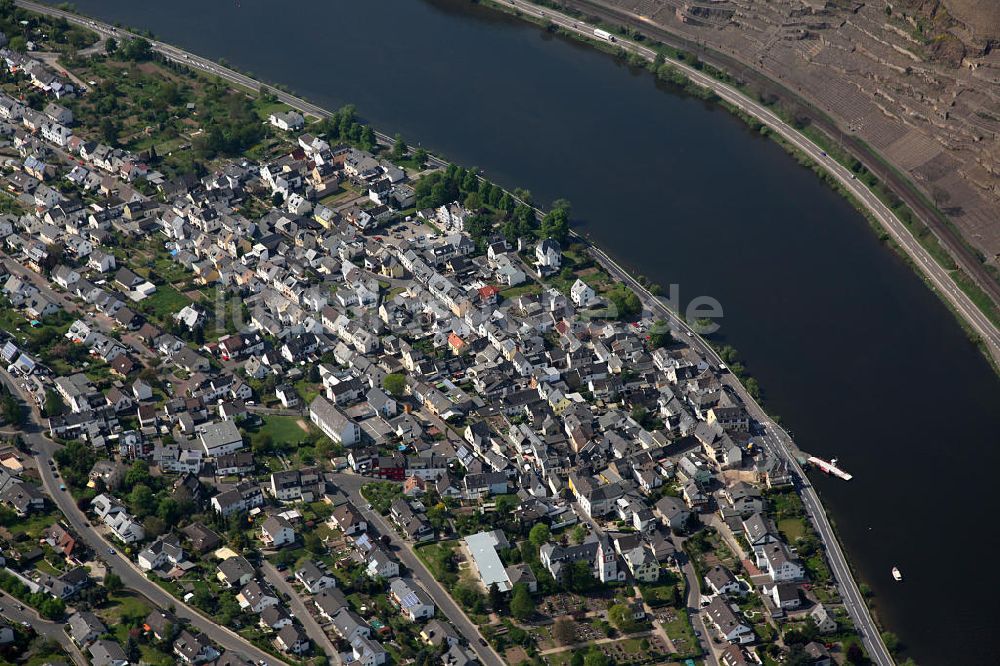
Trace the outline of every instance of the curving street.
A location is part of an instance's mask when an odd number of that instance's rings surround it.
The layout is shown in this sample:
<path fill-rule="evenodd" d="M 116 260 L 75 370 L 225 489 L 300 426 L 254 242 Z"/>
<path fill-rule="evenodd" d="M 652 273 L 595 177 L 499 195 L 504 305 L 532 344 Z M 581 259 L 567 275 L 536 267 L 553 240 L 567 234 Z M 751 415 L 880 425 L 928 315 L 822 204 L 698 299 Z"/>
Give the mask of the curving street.
<path fill-rule="evenodd" d="M 1000 332 L 883 203 L 847 169 L 827 156 L 823 150 L 767 108 L 724 84 L 678 61 L 669 62 L 698 85 L 710 90 L 730 104 L 762 122 L 818 164 L 871 213 L 915 263 L 934 288 L 982 340 L 992 358 L 1000 364 Z M 844 555 L 818 497 L 793 454 L 794 445 L 789 435 L 773 422 L 733 376 L 725 375 L 725 382 L 741 395 L 752 415 L 766 430 L 761 442 L 780 459 L 786 460 L 802 482 L 800 489 L 805 507 L 823 542 L 845 604 L 873 661 L 881 666 L 890 666 L 893 662 L 853 578 Z M 402 543 L 381 517 L 363 509 L 366 516 L 396 543 L 398 557 L 418 576 L 441 610 L 453 621 L 487 666 L 503 664 L 494 651 L 481 648 L 478 631 L 442 587 L 436 582 L 406 543 Z M 615 278 L 630 286 L 655 315 L 672 321 L 680 330 L 691 333 L 690 343 L 707 358 L 721 364 L 721 359 L 705 341 L 692 333 L 686 324 L 604 252 L 592 247 L 591 252 Z M 167 58 L 221 78 L 249 90 L 257 91 L 262 85 L 253 78 L 162 42 L 150 40 L 153 49 Z M 593 28 L 568 16 L 543 9 L 524 0 L 504 0 L 524 14 L 549 21 L 566 30 L 592 38 Z M 126 31 L 43 4 L 18 0 L 17 5 L 42 13 L 58 16 L 107 36 L 138 36 Z M 328 117 L 331 112 L 279 89 L 272 92 L 281 101 L 311 116 Z M 47 472 L 52 443 L 36 433 L 25 438 L 38 448 L 39 467 Z M 615 45 L 650 60 L 657 56 L 654 50 L 618 37 Z M 104 541 L 88 524 L 79 532 L 88 540 Z M 362 508 L 366 503 L 358 493 L 361 480 L 356 477 L 357 488 L 346 488 Z M 139 575 L 143 585 L 139 589 L 150 588 L 169 598 L 163 591 Z M 71 520 L 82 516 L 71 500 L 71 511 L 63 510 Z M 221 645 L 226 643 L 215 636 L 222 630 L 212 625 L 214 632 L 202 630 Z M 376 133 L 381 142 L 392 141 L 387 135 Z M 431 163 L 442 166 L 445 162 L 432 156 Z M 51 479 L 42 477 L 51 493 Z M 120 558 L 114 558 L 117 569 L 122 567 Z M 128 585 L 132 581 L 119 572 Z M 187 609 L 205 622 L 201 615 Z M 107 546 L 95 550 L 106 552 Z"/>
<path fill-rule="evenodd" d="M 31 408 L 30 423 L 25 426 L 22 437 L 32 451 L 44 488 L 63 514 L 72 531 L 81 538 L 104 563 L 122 579 L 124 586 L 146 597 L 155 607 L 162 608 L 174 607 L 176 616 L 185 621 L 221 647 L 247 656 L 258 662 L 262 660 L 271 663 L 287 663 L 261 650 L 228 628 L 221 626 L 200 612 L 174 597 L 153 582 L 129 559 L 118 554 L 119 544 L 109 542 L 90 522 L 87 516 L 78 508 L 74 499 L 68 490 L 60 490 L 61 483 L 54 475 L 50 462 L 59 446 L 43 434 L 45 430 L 38 415 L 37 408 Z M 5 371 L 0 371 L 0 379 L 13 394 L 22 395 L 20 387 Z"/>

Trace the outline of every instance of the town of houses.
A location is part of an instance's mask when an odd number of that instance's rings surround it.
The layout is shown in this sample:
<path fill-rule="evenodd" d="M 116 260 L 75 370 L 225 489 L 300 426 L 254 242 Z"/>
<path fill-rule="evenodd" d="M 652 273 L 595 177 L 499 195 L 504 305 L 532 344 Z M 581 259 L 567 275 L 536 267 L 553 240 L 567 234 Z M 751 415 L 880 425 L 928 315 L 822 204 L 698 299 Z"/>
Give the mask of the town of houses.
<path fill-rule="evenodd" d="M 544 282 L 560 270 L 565 244 L 551 238 L 490 239 L 478 244 L 465 227 L 474 213 L 457 201 L 419 211 L 413 174 L 372 153 L 323 140 L 295 111 L 275 112 L 267 121 L 287 139 L 287 150 L 267 162 L 222 161 L 205 177 L 167 178 L 134 154 L 73 134 L 73 114 L 58 101 L 73 88 L 18 53 L 0 51 L 8 70 L 30 72 L 32 83 L 51 98 L 42 110 L 0 95 L 0 131 L 20 157 L 3 168 L 4 187 L 24 212 L 0 217 L 5 305 L 33 323 L 65 318 L 64 343 L 85 351 L 86 364 L 107 367 L 109 379 L 96 379 L 82 366 L 61 374 L 15 335 L 6 334 L 0 353 L 5 369 L 40 411 L 56 396 L 65 408 L 45 421 L 51 439 L 85 444 L 96 460 L 88 471 L 88 517 L 144 571 L 173 582 L 211 561 L 215 579 L 268 634 L 264 646 L 288 657 L 322 653 L 330 640 L 344 661 L 377 666 L 397 657 L 386 618 L 352 603 L 335 571 L 344 557 L 378 585 L 394 611 L 451 666 L 476 662 L 476 649 L 432 600 L 429 581 L 401 564 L 356 488 L 397 486 L 383 519 L 408 550 L 456 536 L 455 523 L 431 520 L 429 496 L 459 514 L 495 511 L 496 497 L 512 497 L 510 530 L 489 528 L 457 536 L 483 592 L 509 593 L 521 584 L 537 597 L 560 589 L 583 562 L 597 583 L 615 591 L 674 578 L 701 590 L 695 614 L 710 634 L 710 648 L 724 664 L 764 663 L 760 618 L 742 610 L 748 596 L 760 600 L 768 626 L 812 622 L 823 635 L 843 631 L 832 606 L 811 592 L 806 564 L 774 524 L 769 497 L 793 487 L 789 469 L 756 442 L 750 414 L 713 365 L 676 337 L 654 348 L 647 319 L 629 322 L 597 317 L 605 303 L 599 290 L 579 277 L 563 292 Z M 215 303 L 193 301 L 159 319 L 143 309 L 164 283 L 127 260 L 130 243 L 155 243 L 171 264 L 239 310 L 242 327 L 229 331 Z M 137 461 L 209 517 L 150 534 L 122 488 Z M 304 429 L 328 440 L 330 454 L 311 465 L 291 465 L 252 443 L 254 429 L 274 414 L 297 415 Z M 333 564 L 306 557 L 280 574 L 323 626 L 324 637 L 313 636 L 266 573 L 268 555 L 299 548 L 317 525 L 302 513 L 325 504 L 323 554 L 336 553 Z M 244 663 L 160 609 L 144 619 L 145 632 L 170 639 L 172 652 L 181 663 Z M 130 663 L 101 620 L 85 609 L 69 617 L 69 635 L 99 663 Z M 25 584 L 71 603 L 92 581 L 81 566 L 55 577 L 29 565 L 14 572 Z M 0 499 L 21 517 L 44 511 L 52 500 L 14 473 L 1 472 Z M 742 556 L 729 564 L 694 562 L 685 541 L 707 530 Z M 552 533 L 536 550 L 540 569 L 501 559 L 539 523 Z M 244 553 L 221 533 L 231 521 L 253 526 Z M 47 546 L 64 552 L 72 531 L 58 521 L 46 535 Z M 269 211 L 252 220 L 238 212 L 249 198 L 268 202 Z M 345 205 L 320 203 L 344 184 L 359 193 Z M 821 638 L 806 645 L 816 664 L 831 663 Z M 639 596 L 636 619 L 656 623 L 656 609 Z M 402 378 L 391 391 L 386 378 Z"/>

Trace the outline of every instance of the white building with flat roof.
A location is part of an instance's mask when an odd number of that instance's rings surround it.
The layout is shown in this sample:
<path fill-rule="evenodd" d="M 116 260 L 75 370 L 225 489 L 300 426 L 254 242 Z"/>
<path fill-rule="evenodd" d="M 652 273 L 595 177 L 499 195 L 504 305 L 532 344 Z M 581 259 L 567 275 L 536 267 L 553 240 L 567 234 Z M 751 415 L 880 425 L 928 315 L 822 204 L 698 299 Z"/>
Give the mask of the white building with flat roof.
<path fill-rule="evenodd" d="M 472 557 L 484 586 L 488 589 L 495 583 L 498 590 L 502 592 L 511 590 L 513 586 L 505 567 L 498 553 L 498 548 L 508 548 L 509 544 L 502 530 L 497 529 L 489 532 L 481 532 L 464 538 L 465 543 Z"/>

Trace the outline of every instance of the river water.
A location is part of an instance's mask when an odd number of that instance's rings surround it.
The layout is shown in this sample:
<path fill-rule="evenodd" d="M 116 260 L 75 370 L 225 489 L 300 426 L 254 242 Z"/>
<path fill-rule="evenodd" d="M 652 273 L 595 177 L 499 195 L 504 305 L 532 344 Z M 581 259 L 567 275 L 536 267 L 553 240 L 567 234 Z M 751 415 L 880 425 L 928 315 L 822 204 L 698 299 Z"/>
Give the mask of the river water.
<path fill-rule="evenodd" d="M 816 481 L 860 579 L 871 585 L 878 614 L 920 664 L 997 664 L 991 632 L 1000 622 L 988 560 L 999 544 L 992 517 L 1000 507 L 992 476 L 1000 467 L 1000 383 L 944 306 L 894 252 L 881 245 L 858 213 L 775 146 L 717 108 L 658 87 L 648 74 L 632 71 L 605 55 L 464 0 L 302 0 L 285 3 L 244 0 L 137 2 L 133 0 L 74 0 L 80 12 L 154 32 L 156 36 L 209 58 L 220 58 L 330 108 L 353 102 L 361 115 L 389 134 L 401 132 L 411 145 L 420 144 L 466 166 L 477 165 L 499 184 L 529 188 L 541 204 L 562 196 L 571 200 L 581 229 L 623 263 L 662 285 L 679 284 L 683 301 L 705 294 L 720 300 L 726 312 L 718 338 L 737 346 L 763 388 L 768 407 L 780 416 L 805 451 L 839 459 L 855 478 L 849 483 L 822 478 Z M 904 571 L 905 583 L 893 583 L 889 571 L 896 564 Z"/>

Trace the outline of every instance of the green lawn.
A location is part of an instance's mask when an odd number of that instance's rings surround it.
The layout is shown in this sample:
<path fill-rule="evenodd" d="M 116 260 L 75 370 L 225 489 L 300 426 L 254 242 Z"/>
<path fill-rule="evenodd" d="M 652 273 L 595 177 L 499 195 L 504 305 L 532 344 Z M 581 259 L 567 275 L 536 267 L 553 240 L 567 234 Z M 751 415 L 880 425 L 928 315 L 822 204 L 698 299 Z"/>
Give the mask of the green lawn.
<path fill-rule="evenodd" d="M 160 319 L 164 321 L 187 305 L 191 303 L 190 299 L 181 293 L 171 285 L 165 284 L 157 287 L 157 291 L 146 299 L 142 301 L 142 306 L 149 312 Z"/>
<path fill-rule="evenodd" d="M 35 514 L 29 516 L 24 518 L 19 518 L 7 528 L 15 538 L 19 535 L 26 535 L 31 541 L 36 541 L 41 538 L 45 531 L 53 525 L 58 520 L 59 512 L 53 509 L 48 512 Z"/>
<path fill-rule="evenodd" d="M 663 585 L 645 586 L 640 587 L 641 592 L 644 600 L 652 606 L 673 605 L 675 600 L 675 585 Z"/>
<path fill-rule="evenodd" d="M 664 624 L 663 628 L 674 643 L 681 655 L 695 656 L 699 655 L 701 651 L 699 645 L 695 639 L 689 618 L 685 610 L 682 609 L 677 611 L 675 619 L 670 622 Z"/>
<path fill-rule="evenodd" d="M 797 539 L 802 538 L 806 535 L 806 526 L 803 518 L 788 518 L 777 521 L 777 527 L 788 543 L 793 544 Z"/>
<path fill-rule="evenodd" d="M 297 422 L 302 421 L 309 423 L 302 417 L 269 415 L 262 418 L 264 422 L 257 432 L 255 436 L 269 435 L 275 443 L 296 443 L 304 441 L 312 435 L 311 427 L 304 429 Z"/>
<path fill-rule="evenodd" d="M 536 282 L 526 282 L 522 284 L 512 287 L 508 287 L 501 290 L 500 294 L 505 299 L 514 299 L 525 294 L 541 294 L 542 286 Z"/>
<path fill-rule="evenodd" d="M 149 605 L 142 599 L 130 592 L 124 592 L 110 597 L 110 603 L 107 608 L 101 610 L 100 614 L 108 626 L 121 625 L 123 618 L 144 618 L 151 610 Z"/>
<path fill-rule="evenodd" d="M 455 584 L 458 579 L 452 559 L 454 552 L 457 547 L 457 541 L 445 541 L 441 542 L 423 545 L 415 549 L 416 553 L 432 573 L 436 579 L 445 584 L 451 586 Z"/>
<path fill-rule="evenodd" d="M 382 514 L 387 513 L 391 504 L 402 492 L 402 484 L 388 481 L 375 481 L 361 486 L 361 494 L 371 503 L 374 508 Z"/>

